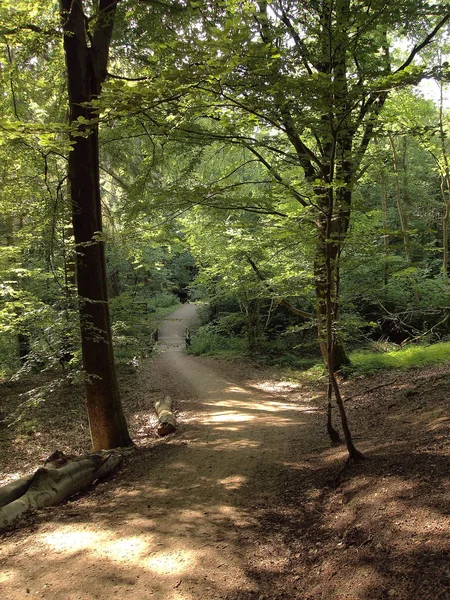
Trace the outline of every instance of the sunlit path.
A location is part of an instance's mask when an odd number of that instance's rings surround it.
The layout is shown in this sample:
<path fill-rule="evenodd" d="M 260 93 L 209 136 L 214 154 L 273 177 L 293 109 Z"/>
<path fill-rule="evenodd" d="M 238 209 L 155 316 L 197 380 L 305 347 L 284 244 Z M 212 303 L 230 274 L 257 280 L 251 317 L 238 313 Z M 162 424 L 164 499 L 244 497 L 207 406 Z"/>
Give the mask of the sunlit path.
<path fill-rule="evenodd" d="M 184 350 L 184 332 L 197 309 L 188 303 L 171 315 L 159 330 L 159 356 L 151 368 L 164 381 L 164 374 L 168 374 L 166 392 L 173 396 L 179 415 L 179 428 L 175 434 L 141 450 L 115 480 L 75 503 L 61 508 L 54 523 L 50 510 L 34 534 L 34 544 L 28 549 L 26 532 L 20 534 L 20 551 L 13 557 L 5 546 L 0 552 L 3 567 L 0 586 L 2 600 L 24 600 L 28 593 L 51 600 L 91 600 L 115 597 L 132 600 L 154 598 L 161 600 L 216 600 L 241 597 L 258 598 L 258 585 L 248 573 L 246 540 L 259 523 L 253 507 L 263 506 L 279 493 L 280 475 L 292 459 L 292 447 L 295 442 L 297 455 L 308 450 L 315 441 L 317 418 L 314 407 L 309 401 L 294 403 L 268 389 L 248 387 L 216 372 L 209 362 L 187 355 Z M 170 382 L 191 390 L 192 400 L 180 402 Z"/>

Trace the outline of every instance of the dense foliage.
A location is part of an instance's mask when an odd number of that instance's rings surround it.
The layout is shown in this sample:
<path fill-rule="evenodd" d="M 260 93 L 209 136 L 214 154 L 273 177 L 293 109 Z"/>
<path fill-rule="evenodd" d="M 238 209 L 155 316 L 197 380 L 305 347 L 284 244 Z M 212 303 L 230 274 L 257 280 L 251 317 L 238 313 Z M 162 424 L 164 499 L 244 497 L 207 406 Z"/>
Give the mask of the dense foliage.
<path fill-rule="evenodd" d="M 357 348 L 383 339 L 400 344 L 447 339 L 449 332 L 448 232 L 450 209 L 450 178 L 448 158 L 447 46 L 449 2 L 357 2 L 352 0 L 293 2 L 163 2 L 123 0 L 119 2 L 29 2 L 4 0 L 0 6 L 0 158 L 1 217 L 0 222 L 0 359 L 2 376 L 49 369 L 71 379 L 81 370 L 76 267 L 80 268 L 80 241 L 74 246 L 73 170 L 67 169 L 82 139 L 98 134 L 99 172 L 103 222 L 88 244 L 106 243 L 106 267 L 116 358 L 134 366 L 153 348 L 152 332 L 177 300 L 203 296 L 210 304 L 191 347 L 194 352 L 226 351 L 264 355 L 270 361 L 286 356 L 289 363 L 319 354 L 319 343 L 332 371 L 345 362 L 344 343 Z M 106 72 L 98 74 L 98 86 L 76 114 L 67 110 L 67 82 L 74 76 L 67 52 L 71 37 L 68 24 L 76 9 L 85 17 L 85 52 L 109 53 Z M 105 48 L 98 41 L 114 25 L 112 39 Z M 428 81 L 426 98 L 419 83 Z"/>

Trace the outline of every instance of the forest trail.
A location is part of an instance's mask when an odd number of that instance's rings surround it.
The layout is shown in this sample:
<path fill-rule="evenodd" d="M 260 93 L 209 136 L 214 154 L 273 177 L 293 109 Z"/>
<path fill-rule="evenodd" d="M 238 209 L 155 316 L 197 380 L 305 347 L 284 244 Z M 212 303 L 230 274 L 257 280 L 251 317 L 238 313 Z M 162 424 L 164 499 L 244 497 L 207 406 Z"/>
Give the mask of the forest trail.
<path fill-rule="evenodd" d="M 129 600 L 207 600 L 281 598 L 273 587 L 271 596 L 261 595 L 258 578 L 251 574 L 255 559 L 269 578 L 286 558 L 276 534 L 265 540 L 257 512 L 274 504 L 282 491 L 286 470 L 301 469 L 300 459 L 319 445 L 326 446 L 320 416 L 310 400 L 292 401 L 278 389 L 264 389 L 264 385 L 247 386 L 210 361 L 187 355 L 184 350 L 185 327 L 195 318 L 196 306 L 187 303 L 171 315 L 160 329 L 160 355 L 136 381 L 137 385 L 172 395 L 178 413 L 179 427 L 174 435 L 147 444 L 141 438 L 138 452 L 127 459 L 125 467 L 110 481 L 102 483 L 90 494 L 57 508 L 47 509 L 34 530 L 18 532 L 3 542 L 1 551 L 0 597 L 4 600 L 21 600 L 38 597 L 54 600 L 86 600 L 118 598 Z M 153 420 L 153 406 L 149 404 L 146 409 Z"/>

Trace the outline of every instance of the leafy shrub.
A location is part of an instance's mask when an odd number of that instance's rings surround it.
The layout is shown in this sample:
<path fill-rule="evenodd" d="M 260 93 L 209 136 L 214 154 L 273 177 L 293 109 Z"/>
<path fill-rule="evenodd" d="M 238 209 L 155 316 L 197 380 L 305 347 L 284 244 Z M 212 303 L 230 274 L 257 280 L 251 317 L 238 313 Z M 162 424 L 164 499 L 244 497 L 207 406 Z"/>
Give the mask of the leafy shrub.
<path fill-rule="evenodd" d="M 160 292 L 148 297 L 144 294 L 136 294 L 131 291 L 126 291 L 110 301 L 113 341 L 115 356 L 119 364 L 126 364 L 136 368 L 142 359 L 152 352 L 154 345 L 152 333 L 158 326 L 163 317 L 172 312 L 179 303 L 178 298 L 172 293 Z"/>
<path fill-rule="evenodd" d="M 0 334 L 0 379 L 9 376 L 20 367 L 20 363 L 18 357 L 17 340 L 15 336 L 9 332 Z"/>
<path fill-rule="evenodd" d="M 159 292 L 154 295 L 147 301 L 147 305 L 150 310 L 153 308 L 157 311 L 161 308 L 165 308 L 174 307 L 179 304 L 179 300 L 177 296 L 171 293 L 167 292 Z"/>
<path fill-rule="evenodd" d="M 214 356 L 223 355 L 240 355 L 245 354 L 247 348 L 247 344 L 244 338 L 236 336 L 225 336 L 218 333 L 208 325 L 199 328 L 191 341 L 191 345 L 189 350 L 190 354 Z"/>

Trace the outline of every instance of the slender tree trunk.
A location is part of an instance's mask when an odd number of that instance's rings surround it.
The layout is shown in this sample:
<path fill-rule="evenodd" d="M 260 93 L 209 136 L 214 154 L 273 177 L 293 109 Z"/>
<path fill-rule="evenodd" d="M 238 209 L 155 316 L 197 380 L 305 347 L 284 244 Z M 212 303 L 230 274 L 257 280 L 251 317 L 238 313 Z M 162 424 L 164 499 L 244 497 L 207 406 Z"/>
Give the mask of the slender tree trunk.
<path fill-rule="evenodd" d="M 379 172 L 381 191 L 381 205 L 383 225 L 383 241 L 385 254 L 385 258 L 383 272 L 383 280 L 385 287 L 388 282 L 390 249 L 389 245 L 388 222 L 387 195 L 386 175 L 381 155 L 378 158 L 381 164 Z M 375 147 L 378 154 L 379 148 L 377 139 L 375 136 L 374 141 Z"/>
<path fill-rule="evenodd" d="M 397 153 L 394 141 L 391 134 L 388 134 L 392 152 L 393 163 L 395 183 L 396 197 L 397 209 L 399 218 L 400 226 L 402 232 L 404 248 L 406 257 L 409 263 L 411 260 L 409 237 L 407 226 L 407 222 L 405 213 L 403 209 L 400 184 L 400 179 Z"/>
<path fill-rule="evenodd" d="M 27 326 L 26 324 L 26 320 L 22 320 L 23 309 L 16 307 L 15 312 L 18 323 L 19 330 L 17 334 L 17 346 L 19 359 L 22 365 L 25 364 L 31 351 L 31 344 Z M 6 238 L 6 246 L 12 246 L 15 240 L 14 219 L 12 215 L 8 215 L 6 219 L 6 225 L 7 229 Z M 18 230 L 21 231 L 23 224 L 23 220 L 20 218 Z"/>
<path fill-rule="evenodd" d="M 441 176 L 441 192 L 444 202 L 445 210 L 444 215 L 442 220 L 443 238 L 443 259 L 442 270 L 445 284 L 448 285 L 448 255 L 449 233 L 450 203 L 450 186 L 446 191 L 445 186 L 445 179 Z"/>
<path fill-rule="evenodd" d="M 383 230 L 384 228 L 383 238 L 385 254 L 384 269 L 383 280 L 384 278 L 384 285 L 386 286 L 388 282 L 389 270 L 389 260 L 390 254 L 388 229 L 387 208 L 386 178 L 385 177 L 384 169 L 382 168 L 380 172 L 381 194 L 381 201 L 383 217 Z"/>
<path fill-rule="evenodd" d="M 354 445 L 337 379 L 333 367 L 333 352 L 336 320 L 335 315 L 335 306 L 337 301 L 335 297 L 336 289 L 334 278 L 334 274 L 336 267 L 335 263 L 336 259 L 339 254 L 336 248 L 338 242 L 333 236 L 333 226 L 334 204 L 333 190 L 331 188 L 328 193 L 329 201 L 326 214 L 325 263 L 326 281 L 325 296 L 326 318 L 326 339 L 327 365 L 329 381 L 333 390 L 340 415 L 343 432 L 345 441 L 349 455 L 349 460 L 354 461 L 362 460 L 364 457 L 360 451 Z"/>
<path fill-rule="evenodd" d="M 332 421 L 332 403 L 333 387 L 331 382 L 329 379 L 327 390 L 327 432 L 330 439 L 333 444 L 341 444 L 342 441 L 338 432 L 334 429 Z"/>
<path fill-rule="evenodd" d="M 334 290 L 332 304 L 333 320 L 337 321 L 339 314 L 338 283 L 339 277 L 339 256 L 341 240 L 336 238 L 337 232 L 332 233 L 333 240 L 327 238 L 327 222 L 323 212 L 316 222 L 317 232 L 316 254 L 314 268 L 314 273 L 317 308 L 317 321 L 319 342 L 322 354 L 326 365 L 331 360 L 330 366 L 334 372 L 347 365 L 351 362 L 343 342 L 337 335 L 333 336 L 332 340 L 331 353 L 327 351 L 326 330 L 327 306 L 327 254 L 331 252 L 330 259 L 330 266 L 332 270 L 331 278 L 332 276 Z"/>
<path fill-rule="evenodd" d="M 446 137 L 444 129 L 443 118 L 444 99 L 443 90 L 443 84 L 441 81 L 440 84 L 439 124 L 439 132 L 442 161 L 442 165 L 440 169 L 441 183 L 441 192 L 445 207 L 445 211 L 442 223 L 443 229 L 443 274 L 445 283 L 448 285 L 448 254 L 449 234 L 450 202 L 450 169 L 446 146 Z"/>
<path fill-rule="evenodd" d="M 79 304 L 83 363 L 86 375 L 85 388 L 93 450 L 108 449 L 131 444 L 121 404 L 114 362 L 107 292 L 106 272 L 100 198 L 98 132 L 97 116 L 88 103 L 99 96 L 106 73 L 109 45 L 117 0 L 99 0 L 95 31 L 88 31 L 82 0 L 60 0 L 63 25 L 68 84 L 72 149 L 69 155 L 69 179 L 71 192 L 73 229 L 76 249 L 76 268 Z"/>

